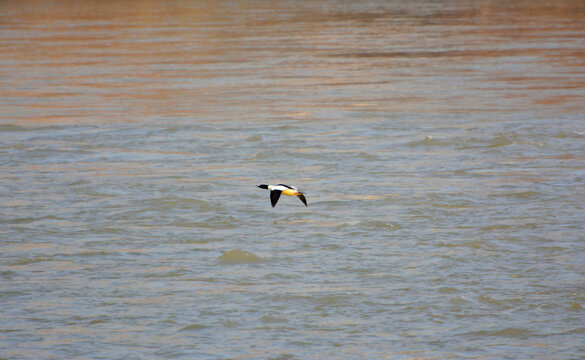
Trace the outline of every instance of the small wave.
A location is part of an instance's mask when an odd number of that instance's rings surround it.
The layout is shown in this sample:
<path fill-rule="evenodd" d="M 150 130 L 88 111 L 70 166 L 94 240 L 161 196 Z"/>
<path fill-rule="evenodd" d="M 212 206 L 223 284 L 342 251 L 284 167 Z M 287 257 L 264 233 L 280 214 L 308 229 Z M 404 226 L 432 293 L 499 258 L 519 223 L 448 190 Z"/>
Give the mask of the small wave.
<path fill-rule="evenodd" d="M 464 247 L 474 249 L 479 249 L 482 247 L 482 243 L 480 241 L 472 240 L 468 240 L 470 241 L 450 242 L 452 243 L 440 242 L 436 246 L 443 247 L 451 248 L 454 247 Z"/>
<path fill-rule="evenodd" d="M 577 328 L 562 332 L 559 334 L 585 334 L 585 327 L 579 327 L 581 328 Z"/>
<path fill-rule="evenodd" d="M 14 266 L 23 265 L 27 265 L 37 263 L 39 262 L 52 261 L 52 258 L 45 256 L 36 256 L 38 257 L 24 259 L 20 259 L 10 264 L 10 265 Z"/>
<path fill-rule="evenodd" d="M 274 315 L 266 314 L 260 318 L 260 320 L 261 322 L 267 324 L 283 323 L 288 322 L 288 319 L 284 317 Z"/>
<path fill-rule="evenodd" d="M 566 131 L 560 132 L 553 135 L 554 137 L 562 139 L 571 138 L 580 138 L 584 136 L 585 136 L 585 131 L 583 131 L 573 130 L 568 132 Z"/>
<path fill-rule="evenodd" d="M 262 141 L 262 136 L 257 134 L 255 135 L 250 136 L 245 140 L 248 142 L 258 142 Z"/>
<path fill-rule="evenodd" d="M 4 125 L 0 125 L 0 132 L 21 132 L 28 131 L 28 129 L 18 125 L 10 124 L 2 124 Z"/>
<path fill-rule="evenodd" d="M 62 130 L 68 128 L 67 126 L 59 125 L 32 126 L 28 127 L 18 125 L 14 124 L 0 124 L 0 132 L 30 132 L 41 131 Z"/>
<path fill-rule="evenodd" d="M 423 139 L 410 142 L 408 145 L 412 147 L 423 146 L 444 146 L 449 145 L 449 143 L 444 141 L 441 141 L 436 139 L 431 136 L 427 136 Z"/>
<path fill-rule="evenodd" d="M 184 210 L 198 209 L 205 213 L 219 209 L 217 206 L 203 199 L 191 198 L 183 198 L 172 196 L 145 200 L 142 205 L 142 208 L 137 212 L 151 211 L 155 211 Z"/>
<path fill-rule="evenodd" d="M 503 306 L 502 302 L 489 296 L 483 295 L 481 295 L 477 298 L 481 303 L 493 306 L 498 306 L 502 307 Z"/>
<path fill-rule="evenodd" d="M 187 331 L 195 331 L 204 329 L 210 327 L 202 324 L 192 324 L 182 328 L 179 330 L 180 332 Z"/>
<path fill-rule="evenodd" d="M 32 217 L 25 217 L 9 219 L 5 220 L 1 220 L 0 223 L 15 224 L 27 224 L 31 223 L 47 221 L 51 221 L 55 220 L 56 221 L 63 220 L 63 218 L 53 215 L 46 215 L 48 216 Z"/>
<path fill-rule="evenodd" d="M 78 186 L 82 186 L 91 184 L 91 182 L 89 180 L 85 179 L 78 179 L 69 182 L 64 185 L 68 186 L 72 186 L 73 187 Z"/>
<path fill-rule="evenodd" d="M 209 218 L 204 221 L 196 222 L 196 226 L 204 228 L 217 229 L 232 229 L 238 227 L 238 219 L 232 216 L 224 216 L 218 215 Z"/>
<path fill-rule="evenodd" d="M 535 335 L 531 331 L 526 329 L 520 328 L 502 328 L 504 329 L 492 330 L 488 330 L 476 331 L 467 333 L 467 335 L 483 337 L 495 337 L 518 338 L 526 338 Z"/>
<path fill-rule="evenodd" d="M 582 311 L 585 309 L 577 302 L 571 302 L 568 307 L 567 309 L 570 311 Z"/>
<path fill-rule="evenodd" d="M 516 142 L 514 138 L 510 136 L 503 135 L 499 135 L 494 138 L 490 140 L 489 145 L 490 148 L 494 148 L 499 147 L 511 145 L 515 143 Z"/>
<path fill-rule="evenodd" d="M 260 263 L 266 260 L 264 258 L 249 252 L 242 250 L 233 250 L 227 251 L 218 258 L 219 262 L 223 264 L 233 265 L 240 264 L 251 264 Z"/>
<path fill-rule="evenodd" d="M 353 227 L 364 228 L 370 230 L 398 230 L 402 229 L 402 225 L 383 220 L 365 220 L 367 221 L 349 222 L 342 225 L 345 227 Z"/>
<path fill-rule="evenodd" d="M 499 330 L 489 333 L 489 335 L 494 336 L 504 337 L 515 338 L 525 338 L 530 336 L 534 334 L 529 330 L 521 328 L 505 328 L 500 330 Z"/>
<path fill-rule="evenodd" d="M 261 151 L 249 157 L 245 160 L 251 161 L 256 160 L 261 160 L 272 159 L 274 156 L 274 152 L 268 151 Z"/>
<path fill-rule="evenodd" d="M 540 192 L 534 191 L 523 191 L 519 192 L 513 192 L 503 193 L 502 195 L 515 198 L 522 199 L 539 199 L 543 196 Z"/>
<path fill-rule="evenodd" d="M 272 130 L 279 132 L 293 130 L 297 130 L 301 128 L 298 126 L 282 124 L 283 125 L 279 125 L 269 128 Z"/>

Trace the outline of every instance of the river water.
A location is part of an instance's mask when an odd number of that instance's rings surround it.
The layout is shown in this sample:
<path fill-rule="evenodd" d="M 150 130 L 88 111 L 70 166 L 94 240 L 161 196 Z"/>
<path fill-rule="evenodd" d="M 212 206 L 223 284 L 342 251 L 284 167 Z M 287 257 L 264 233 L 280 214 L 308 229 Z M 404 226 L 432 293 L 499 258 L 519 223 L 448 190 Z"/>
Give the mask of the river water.
<path fill-rule="evenodd" d="M 0 359 L 585 359 L 585 4 L 579 0 L 553 1 L 146 1 L 1 1 L 0 10 Z M 262 183 L 295 185 L 306 192 L 308 208 L 295 197 L 282 196 L 276 208 L 270 206 L 269 193 L 255 186 Z"/>

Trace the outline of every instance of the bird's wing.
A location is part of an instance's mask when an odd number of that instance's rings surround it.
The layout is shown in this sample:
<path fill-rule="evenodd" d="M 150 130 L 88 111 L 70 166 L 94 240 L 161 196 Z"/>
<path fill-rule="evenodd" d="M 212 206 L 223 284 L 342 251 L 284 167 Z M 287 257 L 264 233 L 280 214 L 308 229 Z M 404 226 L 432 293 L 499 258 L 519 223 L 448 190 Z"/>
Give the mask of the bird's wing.
<path fill-rule="evenodd" d="M 305 196 L 302 194 L 300 194 L 296 196 L 306 205 L 307 206 L 308 206 Z"/>
<path fill-rule="evenodd" d="M 282 191 L 278 190 L 271 190 L 270 195 L 272 207 L 275 207 L 281 195 Z"/>

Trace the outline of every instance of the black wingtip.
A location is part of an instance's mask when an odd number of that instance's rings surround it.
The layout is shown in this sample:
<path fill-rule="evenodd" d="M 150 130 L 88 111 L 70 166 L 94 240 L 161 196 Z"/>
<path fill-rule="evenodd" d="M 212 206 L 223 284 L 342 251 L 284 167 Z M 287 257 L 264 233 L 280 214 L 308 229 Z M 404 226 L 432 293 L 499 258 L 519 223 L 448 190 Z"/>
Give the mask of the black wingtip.
<path fill-rule="evenodd" d="M 270 195 L 272 207 L 275 207 L 281 195 L 281 191 L 277 190 L 272 190 L 270 193 Z"/>
<path fill-rule="evenodd" d="M 305 204 L 305 206 L 309 207 L 308 206 L 305 196 L 304 195 L 304 194 L 300 194 L 296 196 Z"/>

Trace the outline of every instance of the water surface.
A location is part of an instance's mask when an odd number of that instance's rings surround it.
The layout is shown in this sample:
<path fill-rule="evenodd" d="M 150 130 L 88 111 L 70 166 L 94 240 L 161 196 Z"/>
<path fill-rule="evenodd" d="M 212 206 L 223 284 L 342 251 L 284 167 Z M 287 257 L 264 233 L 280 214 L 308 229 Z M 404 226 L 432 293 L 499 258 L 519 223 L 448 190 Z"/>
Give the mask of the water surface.
<path fill-rule="evenodd" d="M 318 2 L 156 1 L 106 2 L 88 1 L 5 1 L 0 3 L 0 167 L 0 357 L 8 359 L 354 359 L 358 358 L 419 359 L 575 359 L 584 357 L 585 308 L 585 120 L 585 61 L 584 4 L 580 1 L 412 1 Z M 267 193 L 254 185 L 281 182 L 297 186 L 306 192 L 309 208 L 293 197 L 282 197 L 274 210 Z"/>

